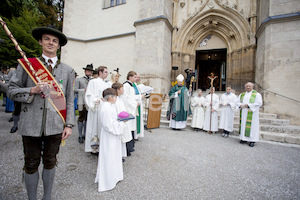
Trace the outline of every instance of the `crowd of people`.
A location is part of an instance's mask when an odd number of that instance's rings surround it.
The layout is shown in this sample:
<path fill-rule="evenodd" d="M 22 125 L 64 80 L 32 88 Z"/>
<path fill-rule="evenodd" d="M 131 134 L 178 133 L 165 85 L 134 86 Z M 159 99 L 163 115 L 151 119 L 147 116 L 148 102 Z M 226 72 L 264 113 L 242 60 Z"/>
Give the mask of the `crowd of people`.
<path fill-rule="evenodd" d="M 95 180 L 98 184 L 98 191 L 105 191 L 113 189 L 118 181 L 123 180 L 123 173 L 122 164 L 127 156 L 131 156 L 131 153 L 135 151 L 135 143 L 139 137 L 144 137 L 143 110 L 142 103 L 145 95 L 140 90 L 147 87 L 140 83 L 140 75 L 134 71 L 128 72 L 126 80 L 123 84 L 119 82 L 119 68 L 111 72 L 110 80 L 107 80 L 109 73 L 107 67 L 101 66 L 94 70 L 92 63 L 84 68 L 85 76 L 75 79 L 74 90 L 77 101 L 77 108 L 79 112 L 78 122 L 78 133 L 79 131 L 78 143 L 85 143 L 85 151 L 98 156 L 98 163 L 97 174 Z M 97 72 L 98 77 L 92 77 L 95 71 Z M 130 118 L 127 116 L 133 116 Z"/>
<path fill-rule="evenodd" d="M 29 200 L 36 199 L 39 180 L 39 166 L 42 158 L 43 167 L 42 176 L 44 191 L 43 200 L 51 199 L 51 195 L 57 162 L 57 156 L 59 148 L 70 135 L 75 124 L 75 110 L 78 110 L 78 142 L 85 145 L 85 152 L 98 156 L 98 165 L 95 181 L 98 185 L 99 192 L 113 189 L 119 181 L 123 180 L 123 169 L 122 162 L 135 151 L 135 143 L 140 137 L 144 137 L 143 102 L 146 94 L 152 93 L 153 89 L 140 83 L 140 75 L 134 71 L 128 71 L 125 83 L 119 81 L 120 76 L 119 69 L 114 70 L 108 80 L 109 72 L 107 66 L 101 66 L 94 69 L 93 64 L 88 64 L 84 69 L 84 76 L 78 78 L 73 68 L 61 62 L 57 56 L 58 49 L 67 43 L 67 37 L 53 26 L 33 28 L 32 34 L 42 47 L 42 54 L 39 59 L 31 60 L 33 66 L 20 60 L 16 70 L 11 70 L 11 75 L 2 74 L 10 84 L 5 84 L 1 81 L 0 89 L 6 94 L 6 107 L 12 100 L 15 104 L 12 120 L 17 121 L 11 131 L 12 133 L 18 131 L 22 137 L 24 156 L 24 180 Z M 229 133 L 233 131 L 233 119 L 235 110 L 240 108 L 241 112 L 240 119 L 240 132 L 241 142 L 250 141 L 250 146 L 254 147 L 254 142 L 258 141 L 258 126 L 259 108 L 262 104 L 261 95 L 253 89 L 254 84 L 250 83 L 245 84 L 246 92 L 237 97 L 231 92 L 231 87 L 227 87 L 226 92 L 219 100 L 218 96 L 214 93 L 214 89 L 204 98 L 200 89 L 190 103 L 192 89 L 185 87 L 183 83 L 184 77 L 180 74 L 177 78 L 177 83 L 171 90 L 169 94 L 170 99 L 167 117 L 170 121 L 170 127 L 176 130 L 185 128 L 188 116 L 193 113 L 192 126 L 196 131 L 202 129 L 207 131 L 216 132 L 219 128 L 224 130 L 223 136 L 228 137 Z M 219 125 L 217 111 L 222 112 Z"/>

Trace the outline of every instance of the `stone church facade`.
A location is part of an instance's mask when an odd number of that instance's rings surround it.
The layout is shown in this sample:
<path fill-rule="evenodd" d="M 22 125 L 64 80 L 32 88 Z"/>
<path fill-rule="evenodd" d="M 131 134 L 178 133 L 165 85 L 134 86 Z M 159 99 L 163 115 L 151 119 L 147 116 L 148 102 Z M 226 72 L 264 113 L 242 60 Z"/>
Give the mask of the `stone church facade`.
<path fill-rule="evenodd" d="M 171 84 L 180 73 L 186 76 L 185 69 L 191 69 L 195 71 L 196 82 L 194 84 L 195 89 L 208 89 L 209 85 L 208 75 L 212 72 L 218 76 L 214 85 L 218 91 L 223 91 L 230 85 L 238 93 L 244 90 L 244 84 L 249 81 L 255 82 L 255 88 L 263 95 L 264 103 L 263 108 L 264 112 L 276 113 L 282 117 L 290 119 L 293 124 L 300 124 L 300 81 L 298 77 L 300 73 L 300 5 L 298 0 L 89 0 L 85 1 L 75 0 L 69 0 L 65 2 L 64 24 L 63 31 L 69 39 L 68 45 L 63 48 L 61 57 L 62 61 L 74 67 L 76 72 L 83 76 L 82 68 L 91 63 L 96 67 L 103 65 L 108 67 L 109 71 L 119 68 L 121 75 L 121 81 L 125 81 L 127 72 L 133 70 L 141 74 L 142 82 L 153 87 L 156 92 L 165 94 L 169 91 Z"/>

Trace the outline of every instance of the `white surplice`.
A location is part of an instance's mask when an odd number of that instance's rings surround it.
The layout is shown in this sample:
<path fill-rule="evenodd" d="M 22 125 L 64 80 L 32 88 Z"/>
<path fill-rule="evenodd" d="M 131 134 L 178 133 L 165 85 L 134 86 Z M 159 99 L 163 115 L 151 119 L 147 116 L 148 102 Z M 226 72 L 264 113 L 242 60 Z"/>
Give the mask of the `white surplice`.
<path fill-rule="evenodd" d="M 135 98 L 135 91 L 133 87 L 127 82 L 123 84 L 124 92 L 122 99 L 126 109 L 126 111 L 134 116 L 136 116 L 137 102 Z M 130 120 L 127 122 L 129 126 L 131 131 L 136 131 L 136 119 L 132 120 Z"/>
<path fill-rule="evenodd" d="M 218 115 L 217 110 L 219 107 L 219 97 L 215 94 L 213 93 L 212 107 L 215 111 L 211 113 L 211 104 L 210 106 L 211 100 L 211 94 L 208 94 L 205 99 L 205 105 L 206 109 L 205 116 L 204 125 L 203 129 L 207 131 L 217 132 L 218 130 Z M 211 131 L 210 128 L 210 112 L 212 116 L 211 125 Z"/>
<path fill-rule="evenodd" d="M 140 90 L 140 89 L 136 83 L 137 88 L 139 92 L 139 94 L 135 96 L 136 101 L 140 103 L 140 132 L 141 133 L 137 134 L 137 129 L 134 133 L 134 137 L 136 137 L 133 139 L 138 139 L 138 137 L 144 137 L 144 122 L 143 117 L 144 119 L 143 115 L 144 111 L 143 113 L 143 103 L 142 94 Z M 137 106 L 136 115 L 138 114 L 138 108 Z"/>
<path fill-rule="evenodd" d="M 130 128 L 127 121 L 126 123 L 125 121 L 125 127 L 121 136 L 122 144 L 122 155 L 123 157 L 127 157 L 126 141 L 127 142 L 128 142 L 132 140 L 132 136 Z M 117 114 L 122 113 L 120 112 L 126 111 L 125 104 L 124 106 L 123 99 L 123 95 L 117 97 L 116 106 L 117 110 Z"/>
<path fill-rule="evenodd" d="M 198 128 L 202 129 L 204 124 L 204 110 L 205 98 L 201 96 L 202 97 L 197 96 L 193 98 L 191 102 L 191 106 L 193 107 L 192 118 L 191 127 L 194 128 Z"/>
<path fill-rule="evenodd" d="M 99 192 L 113 189 L 119 181 L 123 180 L 122 152 L 121 138 L 121 134 L 122 134 L 125 127 L 125 122 L 121 122 L 117 120 L 117 110 L 116 105 L 108 102 L 104 102 L 101 108 L 100 114 L 101 124 L 101 131 L 98 161 L 97 172 L 95 180 L 96 184 L 98 181 L 98 190 Z"/>
<path fill-rule="evenodd" d="M 245 108 L 242 108 L 241 124 L 240 139 L 240 140 L 252 142 L 255 142 L 259 140 L 259 109 L 262 105 L 262 98 L 261 94 L 257 93 L 256 96 L 254 103 L 249 103 L 251 95 L 253 90 L 250 92 L 246 92 L 243 99 L 243 102 L 240 101 L 241 95 L 241 93 L 239 96 L 237 100 L 237 106 L 239 107 L 243 104 L 248 104 L 249 108 Z M 248 111 L 249 109 L 253 112 L 252 117 L 251 127 L 250 132 L 250 137 L 246 137 L 245 134 L 245 128 L 247 119 Z"/>
<path fill-rule="evenodd" d="M 222 129 L 227 130 L 225 131 L 232 132 L 233 130 L 234 118 L 234 114 L 236 110 L 236 102 L 237 98 L 235 94 L 231 93 L 228 94 L 226 93 L 222 95 L 220 99 L 220 109 L 219 107 L 220 115 L 220 119 L 219 128 Z"/>
<path fill-rule="evenodd" d="M 85 95 L 85 100 L 88 111 L 86 130 L 85 143 L 85 152 L 93 152 L 93 150 L 91 147 L 91 140 L 96 134 L 100 139 L 100 109 L 103 102 L 102 101 L 102 94 L 105 89 L 109 88 L 109 84 L 107 83 L 102 79 L 98 77 L 89 81 Z M 100 99 L 100 104 L 96 105 L 95 102 Z"/>

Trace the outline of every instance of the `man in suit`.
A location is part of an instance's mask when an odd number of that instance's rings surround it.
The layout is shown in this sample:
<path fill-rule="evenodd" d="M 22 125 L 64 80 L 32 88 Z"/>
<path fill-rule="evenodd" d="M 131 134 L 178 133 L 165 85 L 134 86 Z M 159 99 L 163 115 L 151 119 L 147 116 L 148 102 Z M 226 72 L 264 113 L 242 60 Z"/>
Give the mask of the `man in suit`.
<path fill-rule="evenodd" d="M 33 37 L 38 41 L 42 48 L 42 55 L 39 59 L 47 68 L 59 85 L 63 93 L 65 105 L 62 106 L 66 112 L 65 125 L 63 119 L 54 106 L 45 97 L 46 92 L 43 92 L 45 87 L 49 87 L 48 83 L 44 82 L 35 84 L 31 78 L 19 63 L 17 67 L 16 74 L 11 78 L 8 93 L 9 98 L 22 103 L 19 125 L 19 134 L 22 135 L 25 165 L 24 166 L 24 179 L 28 197 L 29 200 L 36 199 L 39 179 L 39 173 L 38 168 L 42 157 L 43 166 L 42 177 L 44 189 L 44 193 L 43 200 L 51 199 L 51 195 L 57 161 L 57 156 L 61 142 L 68 138 L 72 133 L 72 128 L 74 125 L 74 97 L 73 84 L 75 76 L 74 70 L 69 66 L 59 61 L 57 56 L 57 52 L 59 48 L 67 43 L 67 39 L 65 35 L 51 25 L 47 27 L 39 27 L 32 30 Z"/>
<path fill-rule="evenodd" d="M 84 100 L 85 96 L 85 92 L 89 81 L 91 78 L 93 71 L 93 64 L 91 64 L 84 68 L 85 76 L 80 78 L 77 78 L 75 81 L 75 85 L 74 90 L 76 94 L 77 92 L 78 97 L 78 101 L 77 102 L 79 113 L 78 124 L 78 128 L 79 136 L 78 141 L 79 143 L 83 143 L 84 138 L 85 140 L 85 135 L 87 116 L 87 111 Z"/>

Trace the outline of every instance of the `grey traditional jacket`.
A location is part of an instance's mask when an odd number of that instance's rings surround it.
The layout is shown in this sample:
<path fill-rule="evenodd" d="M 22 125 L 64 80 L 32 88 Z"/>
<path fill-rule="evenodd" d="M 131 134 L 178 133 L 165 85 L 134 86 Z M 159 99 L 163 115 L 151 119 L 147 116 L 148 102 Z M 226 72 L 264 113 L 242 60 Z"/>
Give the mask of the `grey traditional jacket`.
<path fill-rule="evenodd" d="M 10 79 L 10 81 L 7 93 L 10 99 L 17 101 L 22 102 L 21 109 L 20 119 L 19 124 L 19 134 L 26 136 L 40 137 L 44 131 L 44 135 L 53 135 L 58 134 L 63 132 L 64 126 L 63 121 L 60 116 L 54 108 L 46 98 L 42 98 L 40 94 L 30 95 L 31 88 L 35 86 L 35 84 L 20 64 L 17 67 L 15 75 Z M 56 80 L 60 85 L 66 99 L 66 124 L 74 125 L 74 99 L 73 84 L 75 77 L 75 73 L 73 69 L 69 66 L 65 64 L 58 62 L 56 66 L 52 69 L 52 74 Z M 47 66 L 42 57 L 39 59 Z"/>
<path fill-rule="evenodd" d="M 77 101 L 78 106 L 78 110 L 82 112 L 83 106 L 85 103 L 84 101 L 85 97 L 85 93 L 89 80 L 90 79 L 86 76 L 83 77 L 75 79 L 75 81 L 74 92 L 78 94 L 78 103 Z"/>

